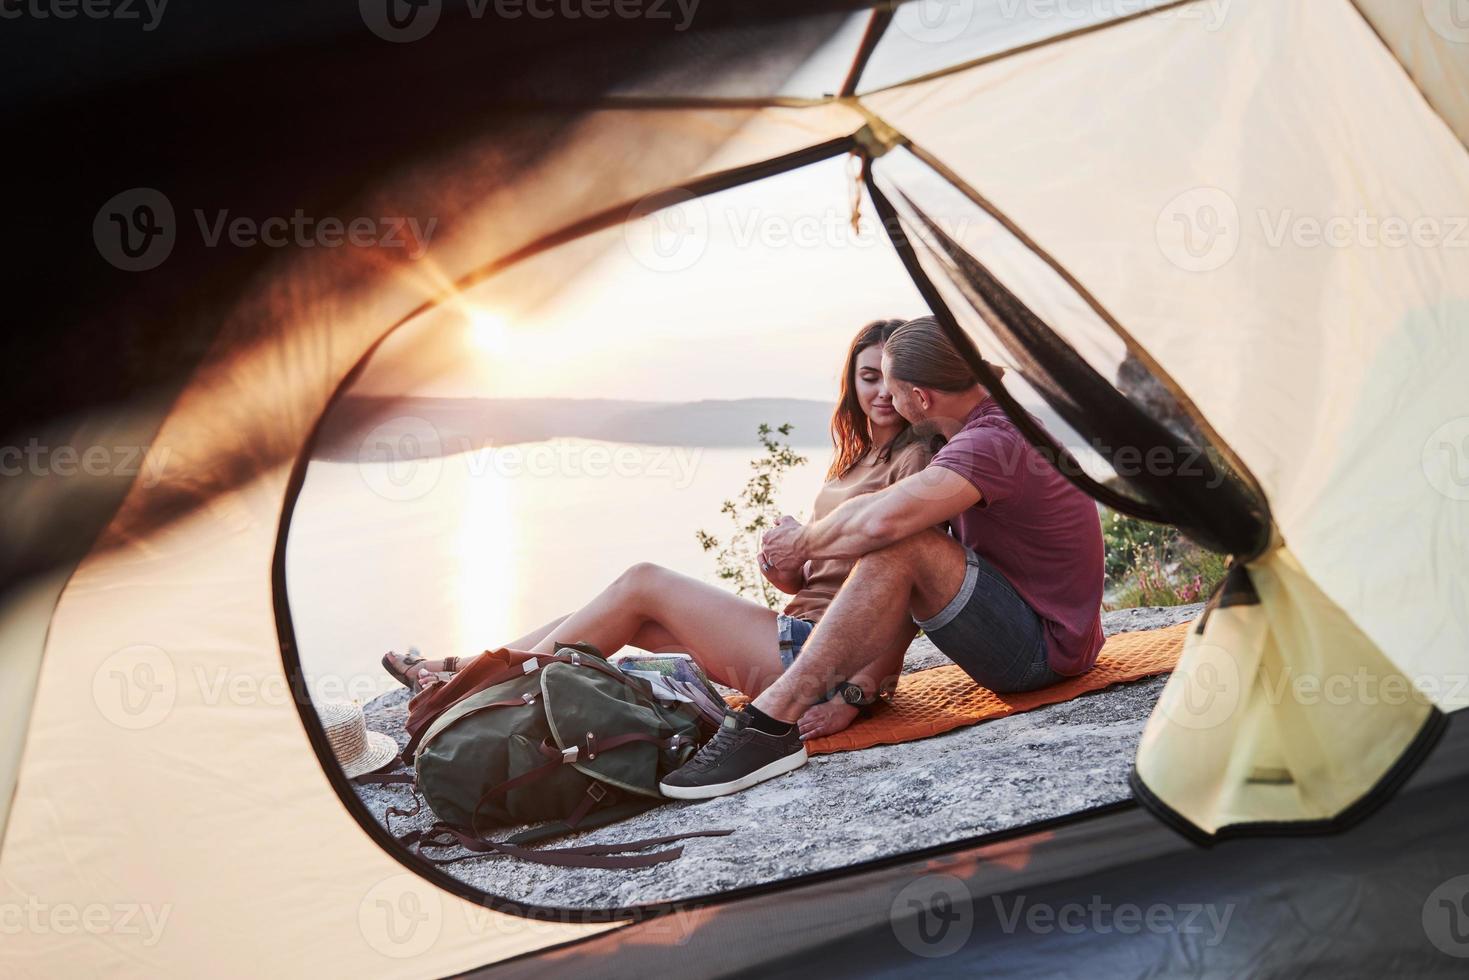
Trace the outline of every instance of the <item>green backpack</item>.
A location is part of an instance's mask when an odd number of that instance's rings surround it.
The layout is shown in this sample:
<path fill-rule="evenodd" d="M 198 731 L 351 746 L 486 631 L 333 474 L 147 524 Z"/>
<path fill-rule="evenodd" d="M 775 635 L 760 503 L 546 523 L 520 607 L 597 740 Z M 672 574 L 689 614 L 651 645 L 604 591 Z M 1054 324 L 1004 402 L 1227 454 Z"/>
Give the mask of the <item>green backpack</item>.
<path fill-rule="evenodd" d="M 590 644 L 558 645 L 555 654 L 524 654 L 510 678 L 466 696 L 443 711 L 412 744 L 416 787 L 440 821 L 430 830 L 407 835 L 402 842 L 427 847 L 467 847 L 473 854 L 460 858 L 432 859 L 441 864 L 493 852 L 538 862 L 585 867 L 637 868 L 678 858 L 681 848 L 645 855 L 614 857 L 610 855 L 694 836 L 722 836 L 730 831 L 709 831 L 610 845 L 528 851 L 523 845 L 625 819 L 664 802 L 658 787 L 661 778 L 687 761 L 713 730 L 691 705 L 659 701 L 646 680 L 628 675 L 607 661 Z M 542 824 L 500 842 L 488 839 L 486 829 L 531 823 Z"/>

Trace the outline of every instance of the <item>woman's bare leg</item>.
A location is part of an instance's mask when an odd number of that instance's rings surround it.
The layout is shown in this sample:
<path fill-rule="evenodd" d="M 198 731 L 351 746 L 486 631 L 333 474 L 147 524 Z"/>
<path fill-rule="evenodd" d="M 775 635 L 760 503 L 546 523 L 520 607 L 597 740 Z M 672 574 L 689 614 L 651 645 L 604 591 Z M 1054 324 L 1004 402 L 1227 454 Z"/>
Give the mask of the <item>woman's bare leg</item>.
<path fill-rule="evenodd" d="M 521 637 L 504 644 L 511 649 L 529 651 L 549 635 L 558 626 L 572 614 L 568 613 L 558 617 L 540 627 Z"/>
<path fill-rule="evenodd" d="M 568 617 L 535 645 L 534 652 L 552 652 L 556 643 L 587 642 L 609 656 L 628 644 L 655 650 L 679 649 L 688 652 L 713 680 L 755 696 L 772 683 L 783 671 L 778 649 L 775 613 L 766 607 L 690 577 L 653 564 L 635 564 L 585 606 Z"/>
<path fill-rule="evenodd" d="M 529 650 L 543 639 L 571 614 L 566 614 L 558 617 L 525 635 L 509 642 L 505 646 L 518 650 Z M 420 685 L 430 685 L 442 679 L 439 675 L 445 672 L 445 664 L 443 659 L 424 660 L 418 667 L 416 676 Z M 462 670 L 480 655 L 478 654 L 457 657 L 456 670 Z M 394 654 L 394 659 L 400 666 L 404 657 L 400 654 Z"/>

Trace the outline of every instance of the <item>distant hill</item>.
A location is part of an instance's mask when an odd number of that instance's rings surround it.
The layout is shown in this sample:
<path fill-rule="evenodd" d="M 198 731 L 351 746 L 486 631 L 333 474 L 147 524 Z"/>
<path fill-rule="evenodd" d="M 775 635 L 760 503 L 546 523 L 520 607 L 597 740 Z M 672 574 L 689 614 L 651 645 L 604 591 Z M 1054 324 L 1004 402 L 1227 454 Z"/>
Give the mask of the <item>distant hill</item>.
<path fill-rule="evenodd" d="M 348 396 L 332 408 L 313 458 L 357 461 L 364 449 L 371 457 L 374 445 L 398 446 L 407 438 L 422 446 L 411 451 L 428 455 L 450 454 L 480 448 L 569 437 L 628 443 L 714 447 L 754 447 L 759 424 L 792 424 L 791 443 L 804 447 L 827 447 L 831 404 L 812 400 L 768 398 L 677 403 L 594 399 L 500 399 Z"/>
<path fill-rule="evenodd" d="M 477 449 L 565 437 L 650 445 L 754 448 L 759 424 L 792 424 L 790 442 L 797 447 L 823 449 L 830 447 L 829 422 L 833 405 L 815 400 L 770 398 L 701 401 L 681 403 L 601 399 L 503 399 L 348 396 L 333 407 L 312 458 L 341 461 L 394 457 L 448 455 Z M 1030 409 L 1051 431 L 1065 438 L 1068 431 L 1049 407 L 1030 405 Z"/>

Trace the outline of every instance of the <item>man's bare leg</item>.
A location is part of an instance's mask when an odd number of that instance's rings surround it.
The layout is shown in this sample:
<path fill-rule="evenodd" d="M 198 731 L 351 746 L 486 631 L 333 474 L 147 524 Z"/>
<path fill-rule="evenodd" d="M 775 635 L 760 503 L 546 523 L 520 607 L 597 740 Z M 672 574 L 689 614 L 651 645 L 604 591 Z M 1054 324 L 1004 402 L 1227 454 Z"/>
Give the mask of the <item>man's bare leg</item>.
<path fill-rule="evenodd" d="M 912 614 L 931 619 L 959 592 L 966 572 L 963 547 L 932 529 L 861 558 L 791 667 L 760 694 L 746 710 L 727 716 L 720 730 L 688 762 L 659 781 L 662 794 L 677 799 L 704 799 L 740 791 L 803 766 L 808 756 L 796 723 L 811 705 L 823 700 L 833 685 L 868 667 L 910 634 Z"/>
<path fill-rule="evenodd" d="M 808 707 L 797 722 L 801 740 L 806 741 L 831 735 L 846 729 L 859 715 L 860 709 L 847 703 L 843 698 L 838 696 Z M 906 652 L 918 629 L 914 626 L 901 634 L 901 640 L 875 660 L 857 669 L 847 680 L 868 692 L 881 691 L 885 683 L 901 675 Z"/>
<path fill-rule="evenodd" d="M 839 681 L 851 679 L 864 667 L 912 636 L 912 617 L 929 618 L 941 610 L 959 592 L 966 571 L 963 547 L 946 535 L 930 530 L 861 558 L 790 669 L 753 701 L 756 708 L 774 719 L 795 723 L 807 707 L 820 701 Z"/>

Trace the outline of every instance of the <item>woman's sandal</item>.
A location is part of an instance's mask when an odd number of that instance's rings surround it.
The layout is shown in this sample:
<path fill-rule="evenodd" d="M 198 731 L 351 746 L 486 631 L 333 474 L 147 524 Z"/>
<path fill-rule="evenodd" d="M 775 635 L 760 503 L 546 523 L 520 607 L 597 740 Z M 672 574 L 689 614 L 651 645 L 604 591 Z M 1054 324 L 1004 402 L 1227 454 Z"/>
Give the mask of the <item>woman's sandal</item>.
<path fill-rule="evenodd" d="M 388 673 L 415 694 L 423 688 L 418 679 L 418 668 L 427 660 L 419 654 L 416 648 L 410 648 L 409 653 L 401 660 L 401 669 L 395 666 L 392 659 L 394 652 L 390 651 L 382 657 L 381 664 Z M 433 674 L 440 682 L 447 681 L 459 668 L 459 657 L 448 657 L 443 660 L 444 668 Z"/>

